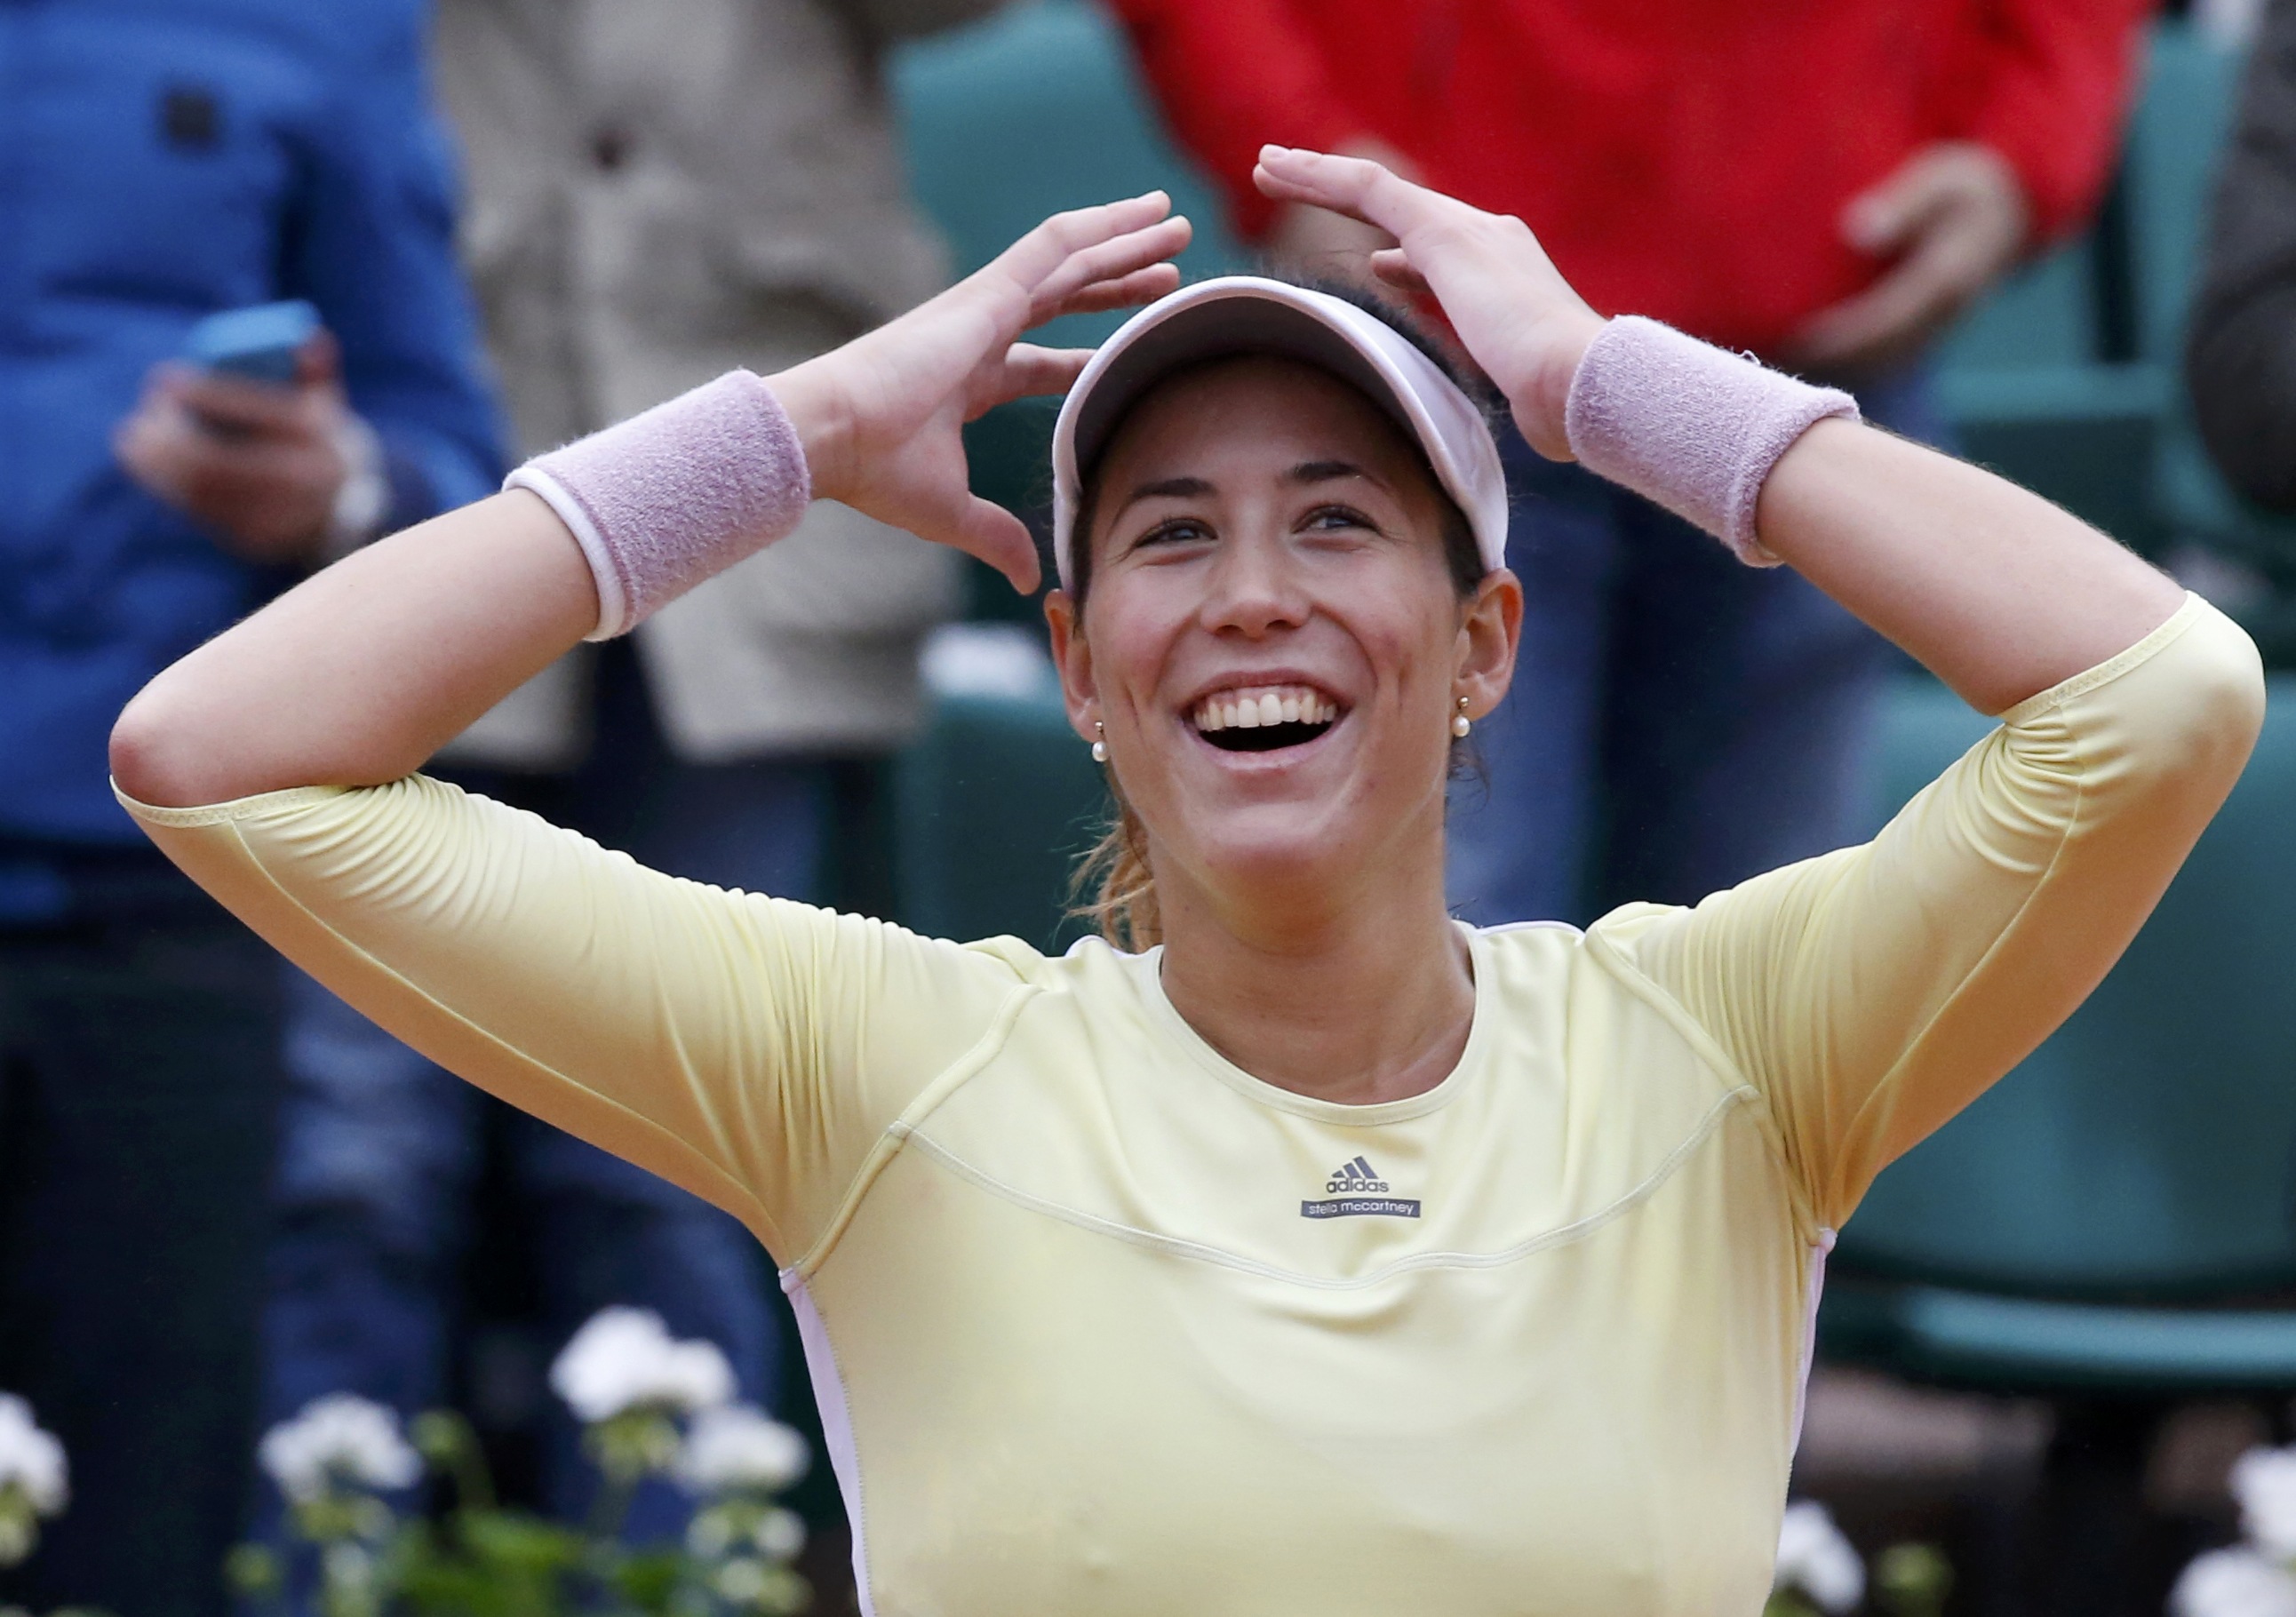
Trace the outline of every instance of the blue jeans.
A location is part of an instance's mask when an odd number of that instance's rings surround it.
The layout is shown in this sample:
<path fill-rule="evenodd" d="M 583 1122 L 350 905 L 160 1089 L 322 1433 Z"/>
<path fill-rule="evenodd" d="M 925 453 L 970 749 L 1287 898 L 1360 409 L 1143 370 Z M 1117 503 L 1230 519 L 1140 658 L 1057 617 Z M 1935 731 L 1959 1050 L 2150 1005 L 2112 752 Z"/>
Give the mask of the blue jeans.
<path fill-rule="evenodd" d="M 1549 917 L 1584 924 L 1625 901 L 1689 903 L 1767 870 L 1841 846 L 1857 836 L 1871 758 L 1874 708 L 1895 653 L 1874 634 L 1790 569 L 1746 569 L 1710 536 L 1578 466 L 1544 461 L 1510 431 L 1501 443 L 1513 495 L 1508 558 L 1527 595 L 1522 644 L 1511 695 L 1475 728 L 1486 776 L 1454 790 L 1447 882 L 1456 913 L 1481 925 Z M 1943 444 L 1948 436 L 1927 370 L 1917 368 L 1861 394 L 1866 418 L 1916 439 Z"/>
<path fill-rule="evenodd" d="M 598 1309 L 619 1302 L 656 1309 L 676 1336 L 713 1340 L 733 1363 L 742 1397 L 770 1405 L 782 1375 L 779 1316 L 765 1258 L 752 1237 L 729 1216 L 643 1170 L 495 1102 L 398 1042 L 299 972 L 288 983 L 287 1081 L 265 1324 L 264 1416 L 267 1424 L 330 1391 L 352 1391 L 411 1415 L 447 1398 L 448 1364 L 488 1115 L 497 1118 L 505 1177 L 531 1228 L 542 1313 L 551 1352 Z M 530 808 L 675 875 L 802 899 L 816 896 L 829 800 L 826 764 L 804 759 L 701 766 L 675 762 L 662 748 L 626 647 L 612 647 L 602 675 L 593 757 L 574 776 L 535 779 L 464 771 L 456 777 L 472 788 Z M 571 1423 L 554 1404 L 543 1485 L 553 1512 L 574 1520 L 587 1507 L 593 1482 Z M 686 1510 L 676 1490 L 657 1485 L 642 1492 L 629 1527 L 635 1540 L 682 1532 Z M 275 1498 L 258 1512 L 264 1537 L 278 1532 Z"/>

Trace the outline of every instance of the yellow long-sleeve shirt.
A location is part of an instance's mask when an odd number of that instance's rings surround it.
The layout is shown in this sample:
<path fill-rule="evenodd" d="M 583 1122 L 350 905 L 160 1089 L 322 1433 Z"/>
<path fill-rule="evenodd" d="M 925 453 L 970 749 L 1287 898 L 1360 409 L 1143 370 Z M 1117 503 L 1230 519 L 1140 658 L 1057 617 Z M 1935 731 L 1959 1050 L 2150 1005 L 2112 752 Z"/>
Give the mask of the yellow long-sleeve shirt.
<path fill-rule="evenodd" d="M 176 861 L 291 956 L 395 1033 L 484 1087 L 734 1211 L 784 1265 L 856 1531 L 865 1597 L 882 1617 L 1628 1613 L 1755 1613 L 1767 1590 L 1822 1248 L 1877 1171 L 2009 1068 L 2076 1006 L 2134 933 L 2241 769 L 2260 718 L 2254 648 L 2218 612 L 2192 601 L 2124 654 L 2024 703 L 1870 842 L 1772 873 L 1690 908 L 1629 906 L 1583 934 L 1551 924 L 1469 933 L 1477 1009 L 1458 1068 L 1428 1094 L 1381 1106 L 1332 1105 L 1263 1084 L 1220 1058 L 1162 997 L 1158 960 L 1088 942 L 1051 959 L 1008 939 L 961 946 L 787 902 L 673 881 L 534 818 L 418 776 L 373 790 L 302 788 L 198 809 L 131 808 Z"/>

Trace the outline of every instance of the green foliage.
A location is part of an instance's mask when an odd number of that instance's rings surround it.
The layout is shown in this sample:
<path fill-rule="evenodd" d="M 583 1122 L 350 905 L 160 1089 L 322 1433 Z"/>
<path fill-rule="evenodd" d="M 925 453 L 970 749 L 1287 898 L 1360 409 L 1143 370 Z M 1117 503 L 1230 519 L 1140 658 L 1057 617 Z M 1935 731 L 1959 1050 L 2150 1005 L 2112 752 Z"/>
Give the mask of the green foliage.
<path fill-rule="evenodd" d="M 1874 1565 L 1874 1593 L 1890 1617 L 1940 1617 L 1953 1584 L 1952 1567 L 1942 1551 L 1931 1545 L 1909 1543 L 1896 1545 L 1883 1551 Z"/>
<path fill-rule="evenodd" d="M 619 1537 L 632 1498 L 643 1482 L 668 1473 L 681 1450 L 677 1422 L 659 1408 L 636 1408 L 589 1426 L 584 1449 L 599 1469 L 602 1484 L 590 1522 L 577 1529 L 499 1504 L 476 1436 L 464 1418 L 447 1410 L 425 1413 L 410 1424 L 408 1436 L 431 1476 L 448 1485 L 455 1506 L 438 1520 L 402 1516 L 373 1493 L 342 1484 L 294 1506 L 290 1517 L 296 1537 L 316 1555 L 320 1617 L 790 1617 L 809 1604 L 810 1589 L 788 1564 L 802 1543 L 801 1528 L 767 1497 L 738 1492 L 703 1501 L 685 1545 L 631 1548 Z M 234 1552 L 225 1569 L 233 1588 L 251 1606 L 285 1617 L 288 1578 L 277 1555 L 250 1544 Z"/>

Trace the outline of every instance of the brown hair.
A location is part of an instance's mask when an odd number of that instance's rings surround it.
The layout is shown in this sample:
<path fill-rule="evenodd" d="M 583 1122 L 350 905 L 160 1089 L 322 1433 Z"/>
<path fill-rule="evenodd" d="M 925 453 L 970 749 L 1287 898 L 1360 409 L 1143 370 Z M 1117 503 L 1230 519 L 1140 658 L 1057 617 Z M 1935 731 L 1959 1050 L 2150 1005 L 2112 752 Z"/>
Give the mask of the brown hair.
<path fill-rule="evenodd" d="M 1070 881 L 1070 914 L 1094 921 L 1103 939 L 1119 948 L 1140 952 L 1162 942 L 1160 918 L 1144 825 L 1125 799 L 1114 770 L 1103 772 L 1113 809 L 1098 841 L 1080 859 Z M 1447 570 L 1460 600 L 1472 598 L 1487 573 L 1471 523 L 1435 474 L 1422 446 L 1398 428 L 1440 503 L 1442 542 Z M 1473 398 L 1483 391 L 1448 351 L 1408 315 L 1351 285 L 1316 283 L 1314 287 L 1373 313 L 1408 340 Z M 1092 539 L 1104 450 L 1098 461 L 1082 469 L 1078 506 L 1072 527 L 1071 583 L 1069 592 L 1076 635 L 1082 636 L 1084 607 L 1092 577 Z M 1132 408 L 1171 382 L 1219 360 L 1214 359 L 1177 369 L 1135 400 Z M 1122 430 L 1120 418 L 1103 438 L 1103 446 L 1114 443 Z M 1464 755 L 1464 743 L 1454 743 L 1455 767 Z"/>

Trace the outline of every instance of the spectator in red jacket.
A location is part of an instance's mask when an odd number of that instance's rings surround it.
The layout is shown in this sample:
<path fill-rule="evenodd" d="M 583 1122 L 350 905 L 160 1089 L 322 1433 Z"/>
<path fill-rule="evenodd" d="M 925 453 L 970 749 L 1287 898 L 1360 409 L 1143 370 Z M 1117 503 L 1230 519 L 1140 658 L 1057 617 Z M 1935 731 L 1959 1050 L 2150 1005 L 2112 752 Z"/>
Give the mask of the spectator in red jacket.
<path fill-rule="evenodd" d="M 1922 356 L 1939 331 L 2025 254 L 2079 226 L 2110 169 L 2145 0 L 1116 0 L 1174 131 L 1220 182 L 1242 234 L 1300 269 L 1350 275 L 1378 241 L 1337 216 L 1269 204 L 1247 178 L 1262 141 L 1370 154 L 1436 187 L 1530 223 L 1562 269 L 1603 311 L 1641 313 L 1857 390 L 1869 417 L 1919 438 L 1943 435 Z M 1515 443 L 1509 469 L 1518 492 L 1510 556 L 1532 603 L 1517 697 L 1484 726 L 1490 799 L 1464 802 L 1454 829 L 1454 895 L 1477 921 L 1600 914 L 1615 894 L 1681 901 L 1854 836 L 1857 757 L 1883 663 L 1881 644 L 1795 576 L 1741 570 L 1668 515 L 1570 467 L 1546 464 Z"/>

